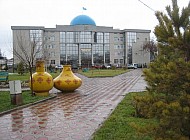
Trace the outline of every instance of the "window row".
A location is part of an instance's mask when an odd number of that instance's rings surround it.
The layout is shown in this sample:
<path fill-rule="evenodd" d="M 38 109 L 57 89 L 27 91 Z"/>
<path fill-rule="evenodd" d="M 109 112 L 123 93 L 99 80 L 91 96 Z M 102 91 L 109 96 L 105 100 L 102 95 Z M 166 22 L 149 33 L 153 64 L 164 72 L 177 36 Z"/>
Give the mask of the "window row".
<path fill-rule="evenodd" d="M 56 48 L 56 45 L 55 44 L 51 44 L 47 45 L 46 43 L 45 48 L 47 49 L 51 49 Z"/>
<path fill-rule="evenodd" d="M 30 40 L 33 41 L 37 42 L 42 42 L 42 36 L 43 38 L 42 33 L 43 33 L 42 30 L 30 30 Z M 41 44 L 42 43 L 40 43 L 40 44 Z"/>
<path fill-rule="evenodd" d="M 49 36 L 51 37 L 45 36 L 44 39 L 45 41 L 49 41 L 47 40 L 51 41 L 55 41 L 55 36 Z"/>
<path fill-rule="evenodd" d="M 137 37 L 136 32 L 127 32 L 127 39 L 128 45 L 132 46 L 132 43 L 135 43 L 137 39 Z"/>
<path fill-rule="evenodd" d="M 114 49 L 124 49 L 124 45 L 114 45 Z"/>
<path fill-rule="evenodd" d="M 122 56 L 124 56 L 124 52 L 122 51 L 116 51 L 115 53 L 115 57 Z"/>
<path fill-rule="evenodd" d="M 91 42 L 100 43 L 109 43 L 109 33 L 92 32 L 91 32 L 60 32 L 60 41 L 61 43 L 65 42 L 70 43 L 93 43 Z"/>
<path fill-rule="evenodd" d="M 94 50 L 99 50 L 104 51 L 102 50 L 106 51 L 110 51 L 110 49 L 109 44 L 104 45 L 102 44 L 96 44 L 91 46 L 91 44 L 82 44 L 81 43 L 80 48 L 90 48 L 91 49 L 92 48 Z M 69 50 L 78 51 L 78 45 L 76 44 L 60 44 L 60 50 L 63 51 L 61 50 L 66 50 L 66 46 L 68 51 Z"/>
<path fill-rule="evenodd" d="M 114 63 L 117 64 L 123 64 L 124 62 L 124 60 L 122 59 L 114 59 Z"/>
<path fill-rule="evenodd" d="M 121 42 L 119 41 L 123 42 L 124 40 L 124 38 L 122 37 L 114 37 L 114 42 Z"/>

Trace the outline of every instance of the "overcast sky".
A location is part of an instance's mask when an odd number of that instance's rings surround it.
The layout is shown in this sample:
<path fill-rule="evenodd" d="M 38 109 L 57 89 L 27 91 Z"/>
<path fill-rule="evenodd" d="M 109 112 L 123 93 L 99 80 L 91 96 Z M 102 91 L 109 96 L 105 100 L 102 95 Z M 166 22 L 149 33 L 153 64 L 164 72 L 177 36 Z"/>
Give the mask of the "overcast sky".
<path fill-rule="evenodd" d="M 157 20 L 155 16 L 154 11 L 161 11 L 165 12 L 165 8 L 167 5 L 171 5 L 171 0 L 140 0 L 144 3 L 142 3 L 138 0 L 0 0 L 0 47 L 2 54 L 8 58 L 13 57 L 10 50 L 12 46 L 12 35 L 11 26 L 43 26 L 47 28 L 55 28 L 56 24 L 59 25 L 69 25 L 72 19 L 78 15 L 85 14 L 93 18 L 97 26 L 105 26 L 112 27 L 115 29 L 146 29 L 152 31 L 151 38 L 154 37 L 153 31 L 155 26 L 158 24 Z M 178 0 L 178 4 L 180 8 L 188 6 L 189 0 Z M 83 6 L 88 10 L 81 10 Z M 149 7 L 145 6 L 144 4 L 148 5 Z"/>

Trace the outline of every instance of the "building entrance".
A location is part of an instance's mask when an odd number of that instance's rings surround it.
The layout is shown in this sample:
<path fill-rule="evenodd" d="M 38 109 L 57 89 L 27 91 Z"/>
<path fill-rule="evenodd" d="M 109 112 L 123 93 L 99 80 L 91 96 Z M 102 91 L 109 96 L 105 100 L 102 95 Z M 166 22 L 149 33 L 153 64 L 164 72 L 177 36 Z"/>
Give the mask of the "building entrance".
<path fill-rule="evenodd" d="M 91 44 L 81 44 L 80 50 L 81 58 L 81 66 L 84 67 L 90 67 L 92 63 L 92 55 Z"/>

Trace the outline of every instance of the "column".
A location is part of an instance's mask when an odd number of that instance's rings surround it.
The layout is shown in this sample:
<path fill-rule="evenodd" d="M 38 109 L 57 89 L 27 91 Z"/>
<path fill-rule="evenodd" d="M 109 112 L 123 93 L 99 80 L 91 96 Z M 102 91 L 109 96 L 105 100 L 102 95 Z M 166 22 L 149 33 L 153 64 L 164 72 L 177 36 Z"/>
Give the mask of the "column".
<path fill-rule="evenodd" d="M 81 66 L 81 51 L 80 44 L 78 44 L 78 64 L 80 68 Z"/>

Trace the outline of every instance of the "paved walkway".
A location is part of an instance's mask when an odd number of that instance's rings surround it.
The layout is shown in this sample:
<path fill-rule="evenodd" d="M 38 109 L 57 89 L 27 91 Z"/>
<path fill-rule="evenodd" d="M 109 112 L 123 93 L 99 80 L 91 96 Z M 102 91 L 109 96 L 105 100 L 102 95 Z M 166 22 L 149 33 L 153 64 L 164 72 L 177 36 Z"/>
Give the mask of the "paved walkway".
<path fill-rule="evenodd" d="M 111 78 L 87 78 L 83 76 L 79 75 L 83 81 L 82 85 L 79 89 L 74 92 L 68 94 L 64 94 L 58 93 L 56 98 L 28 107 L 14 111 L 8 114 L 4 115 L 0 117 L 0 139 L 3 140 L 89 140 L 93 134 L 105 120 L 109 116 L 112 111 L 124 97 L 125 94 L 132 91 L 140 91 L 145 90 L 146 83 L 141 75 L 142 73 L 141 69 L 139 69 Z M 55 92 L 55 88 L 54 90 L 50 92 Z"/>

